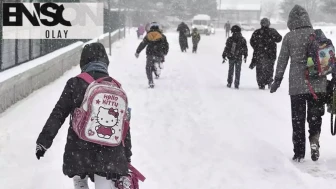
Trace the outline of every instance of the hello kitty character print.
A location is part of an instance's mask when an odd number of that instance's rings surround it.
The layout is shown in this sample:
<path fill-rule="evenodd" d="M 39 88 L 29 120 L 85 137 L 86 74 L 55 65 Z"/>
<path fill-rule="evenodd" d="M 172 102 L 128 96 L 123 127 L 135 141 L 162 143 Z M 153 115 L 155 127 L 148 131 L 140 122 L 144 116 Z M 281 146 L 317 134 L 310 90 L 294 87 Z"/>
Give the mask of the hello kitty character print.
<path fill-rule="evenodd" d="M 118 119 L 119 115 L 118 109 L 111 108 L 109 109 L 102 107 L 100 107 L 98 111 L 97 120 L 97 121 L 99 124 L 99 125 L 95 127 L 98 137 L 108 139 L 110 139 L 115 132 L 114 128 L 113 127 L 117 125 L 119 121 Z"/>
<path fill-rule="evenodd" d="M 72 122 L 72 126 L 74 130 L 81 139 L 98 144 L 110 146 L 119 146 L 124 140 L 128 131 L 129 124 L 126 120 L 127 116 L 128 100 L 126 94 L 122 89 L 120 84 L 114 80 L 110 81 L 100 80 L 88 79 L 86 73 L 83 73 L 89 84 L 85 94 L 84 99 L 80 108 L 76 108 L 73 114 Z"/>

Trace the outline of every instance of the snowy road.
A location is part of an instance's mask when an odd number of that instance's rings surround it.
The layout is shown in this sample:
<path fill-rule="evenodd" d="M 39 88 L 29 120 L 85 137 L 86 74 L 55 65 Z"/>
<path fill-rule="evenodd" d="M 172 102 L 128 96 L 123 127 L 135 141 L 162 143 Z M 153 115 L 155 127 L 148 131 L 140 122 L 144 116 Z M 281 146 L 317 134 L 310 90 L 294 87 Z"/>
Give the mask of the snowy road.
<path fill-rule="evenodd" d="M 212 189 L 311 189 L 321 188 L 326 189 L 336 188 L 336 152 L 335 147 L 336 139 L 331 136 L 329 129 L 329 114 L 325 116 L 321 137 L 321 158 L 316 164 L 310 160 L 309 149 L 306 153 L 306 162 L 299 164 L 291 163 L 292 154 L 290 107 L 289 97 L 287 94 L 288 84 L 285 80 L 277 93 L 271 95 L 268 91 L 258 91 L 255 79 L 255 70 L 251 71 L 248 67 L 249 63 L 243 64 L 240 90 L 226 89 L 226 83 L 228 64 L 222 64 L 221 54 L 225 44 L 224 33 L 219 32 L 214 36 L 202 36 L 198 54 L 181 53 L 178 46 L 178 36 L 174 33 L 167 34 L 171 48 L 161 78 L 157 80 L 155 89 L 148 89 L 145 73 L 145 51 L 141 54 L 139 60 L 134 57 L 135 49 L 140 41 L 133 35 L 114 45 L 110 66 L 111 75 L 121 81 L 129 96 L 132 109 L 132 123 L 133 163 L 147 178 L 146 182 L 140 184 L 143 189 L 199 189 L 203 188 Z M 59 79 L 18 103 L 0 116 L 0 188 L 7 189 L 72 189 L 72 180 L 62 174 L 62 159 L 68 125 L 68 121 L 63 126 L 53 144 L 42 160 L 38 161 L 35 156 L 35 141 L 59 96 L 67 80 L 79 72 L 79 68 L 74 68 Z M 244 33 L 245 37 L 249 40 L 251 33 Z M 253 52 L 249 49 L 249 60 Z"/>

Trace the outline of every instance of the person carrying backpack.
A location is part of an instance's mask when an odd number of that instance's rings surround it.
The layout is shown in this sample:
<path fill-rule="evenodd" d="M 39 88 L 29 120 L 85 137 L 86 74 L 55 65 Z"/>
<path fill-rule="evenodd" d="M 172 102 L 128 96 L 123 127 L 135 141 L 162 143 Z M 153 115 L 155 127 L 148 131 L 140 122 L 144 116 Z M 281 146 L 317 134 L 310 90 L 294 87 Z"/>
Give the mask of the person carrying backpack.
<path fill-rule="evenodd" d="M 85 182 L 85 178 L 90 178 L 95 184 L 95 189 L 114 189 L 121 179 L 125 176 L 129 175 L 129 164 L 131 160 L 132 153 L 131 148 L 131 137 L 129 128 L 130 112 L 127 105 L 127 97 L 121 87 L 120 83 L 110 77 L 108 72 L 109 60 L 104 47 L 101 43 L 93 43 L 85 45 L 83 49 L 80 61 L 81 74 L 68 80 L 62 93 L 59 99 L 46 122 L 36 141 L 36 155 L 37 159 L 43 157 L 52 144 L 55 137 L 68 116 L 70 115 L 70 122 L 63 160 L 63 173 L 69 177 L 74 179 L 76 188 L 80 185 L 76 181 L 80 181 Z"/>
<path fill-rule="evenodd" d="M 260 89 L 265 89 L 266 84 L 269 89 L 273 81 L 274 66 L 277 54 L 277 43 L 281 42 L 282 36 L 274 29 L 270 27 L 270 20 L 264 17 L 261 21 L 261 28 L 255 31 L 250 39 L 250 43 L 254 50 L 252 61 L 250 68 L 254 68 L 256 65 L 256 72 L 257 82 Z"/>
<path fill-rule="evenodd" d="M 179 41 L 180 47 L 182 52 L 187 52 L 185 51 L 189 48 L 188 43 L 188 37 L 190 37 L 190 30 L 187 24 L 183 22 L 181 22 L 178 26 L 177 30 L 179 33 Z"/>
<path fill-rule="evenodd" d="M 222 55 L 223 59 L 223 63 L 225 63 L 227 57 L 229 60 L 229 67 L 228 76 L 227 83 L 228 81 L 227 87 L 230 88 L 232 84 L 234 71 L 235 71 L 235 80 L 234 84 L 236 89 L 239 89 L 240 80 L 240 76 L 242 61 L 242 57 L 244 57 L 244 61 L 246 64 L 246 60 L 248 55 L 248 50 L 245 38 L 242 36 L 240 27 L 236 25 L 235 25 L 231 27 L 232 36 L 228 38 L 224 51 Z"/>
<path fill-rule="evenodd" d="M 194 28 L 192 34 L 190 35 L 192 35 L 193 51 L 191 52 L 196 53 L 197 53 L 198 44 L 201 38 L 200 34 L 199 33 L 197 28 Z"/>
<path fill-rule="evenodd" d="M 137 49 L 135 55 L 137 59 L 142 50 L 147 47 L 146 51 L 147 59 L 146 68 L 146 72 L 150 88 L 154 88 L 153 73 L 153 71 L 158 79 L 160 75 L 160 69 L 162 69 L 162 62 L 164 62 L 165 58 L 165 57 L 168 53 L 169 49 L 169 44 L 167 40 L 165 35 L 161 32 L 160 27 L 157 22 L 153 22 L 151 25 L 150 30 L 139 45 Z"/>
<path fill-rule="evenodd" d="M 296 4 L 293 9 L 290 11 L 287 25 L 290 30 L 290 32 L 285 35 L 278 60 L 275 76 L 270 92 L 275 93 L 280 86 L 290 57 L 289 89 L 289 93 L 291 101 L 292 123 L 293 133 L 292 139 L 294 147 L 294 153 L 293 160 L 299 162 L 303 160 L 305 156 L 305 148 L 306 144 L 305 131 L 306 114 L 309 127 L 309 139 L 311 151 L 311 159 L 316 162 L 319 158 L 320 154 L 319 150 L 320 146 L 319 141 L 321 131 L 322 117 L 325 113 L 324 100 L 324 96 L 326 93 L 327 79 L 325 75 L 309 78 L 309 82 L 307 82 L 307 71 L 308 49 L 310 42 L 310 35 L 315 33 L 313 28 L 307 11 L 302 7 Z M 315 95 L 311 94 L 314 90 Z"/>

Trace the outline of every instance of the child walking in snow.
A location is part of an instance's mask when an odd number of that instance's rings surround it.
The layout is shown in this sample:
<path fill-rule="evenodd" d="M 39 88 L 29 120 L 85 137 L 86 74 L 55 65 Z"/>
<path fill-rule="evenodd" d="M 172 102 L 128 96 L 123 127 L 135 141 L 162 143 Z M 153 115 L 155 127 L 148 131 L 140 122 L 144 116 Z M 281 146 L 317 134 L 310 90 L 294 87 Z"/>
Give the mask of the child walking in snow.
<path fill-rule="evenodd" d="M 191 52 L 196 53 L 197 53 L 198 44 L 201 38 L 197 28 L 194 28 L 192 34 L 190 35 L 192 35 L 193 51 Z"/>
<path fill-rule="evenodd" d="M 234 84 L 236 89 L 239 89 L 240 80 L 240 76 L 242 61 L 242 57 L 244 57 L 244 61 L 246 64 L 246 59 L 248 55 L 248 51 L 246 41 L 244 37 L 242 36 L 240 27 L 236 25 L 234 25 L 231 29 L 232 35 L 233 36 L 229 37 L 226 43 L 226 46 L 222 55 L 223 59 L 223 63 L 225 63 L 227 57 L 229 60 L 229 69 L 227 83 L 228 81 L 227 87 L 230 89 L 233 81 L 233 74 L 235 71 L 235 80 Z"/>
<path fill-rule="evenodd" d="M 165 58 L 164 57 L 168 54 L 169 48 L 169 44 L 165 35 L 163 34 L 159 24 L 155 22 L 152 22 L 150 28 L 149 32 L 147 34 L 139 45 L 137 49 L 135 54 L 136 58 L 138 58 L 141 51 L 147 47 L 146 52 L 147 57 L 146 66 L 146 73 L 149 85 L 150 88 L 154 88 L 153 71 L 158 79 L 160 76 L 162 63 L 163 63 Z"/>
<path fill-rule="evenodd" d="M 85 141 L 79 138 L 74 130 L 72 120 L 68 130 L 67 141 L 63 158 L 63 173 L 69 177 L 74 179 L 75 187 L 84 189 L 88 189 L 86 178 L 90 178 L 95 184 L 95 189 L 115 189 L 115 183 L 119 181 L 122 177 L 128 175 L 129 171 L 129 164 L 131 161 L 131 136 L 129 130 L 125 131 L 127 134 L 124 141 L 124 145 L 121 145 L 113 147 Z M 44 156 L 45 152 L 50 148 L 55 137 L 68 116 L 71 115 L 71 121 L 74 116 L 74 110 L 81 106 L 87 89 L 89 84 L 80 77 L 73 77 L 68 80 L 64 89 L 59 99 L 50 115 L 37 140 L 36 145 L 36 157 L 39 159 Z M 80 66 L 82 73 L 85 73 L 95 80 L 101 78 L 105 81 L 113 80 L 109 76 L 108 70 L 109 60 L 104 47 L 101 43 L 92 43 L 86 45 L 83 49 L 80 61 Z M 114 112 L 109 110 L 108 113 L 114 116 Z"/>

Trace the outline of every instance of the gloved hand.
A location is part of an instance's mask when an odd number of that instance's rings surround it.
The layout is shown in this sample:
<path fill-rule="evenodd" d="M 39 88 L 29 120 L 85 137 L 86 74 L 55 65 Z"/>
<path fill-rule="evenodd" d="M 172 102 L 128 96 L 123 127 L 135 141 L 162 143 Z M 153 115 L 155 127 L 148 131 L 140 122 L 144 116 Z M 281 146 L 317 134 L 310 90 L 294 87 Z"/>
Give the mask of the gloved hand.
<path fill-rule="evenodd" d="M 137 53 L 135 53 L 135 57 L 138 58 L 139 56 L 139 54 Z"/>
<path fill-rule="evenodd" d="M 127 120 L 130 121 L 131 119 L 131 110 L 133 109 L 129 108 L 127 110 L 127 115 L 126 113 L 127 117 Z"/>
<path fill-rule="evenodd" d="M 226 57 L 223 57 L 223 61 L 222 63 L 223 65 L 226 61 L 227 60 Z"/>
<path fill-rule="evenodd" d="M 47 150 L 44 146 L 40 144 L 36 144 L 36 156 L 38 160 L 42 157 L 44 156 L 44 155 Z"/>
<path fill-rule="evenodd" d="M 272 84 L 270 89 L 270 93 L 272 93 L 276 92 L 278 88 L 279 88 L 281 84 L 282 78 L 275 78 L 273 83 Z"/>
<path fill-rule="evenodd" d="M 247 61 L 247 57 L 244 57 L 244 63 L 248 62 Z"/>

